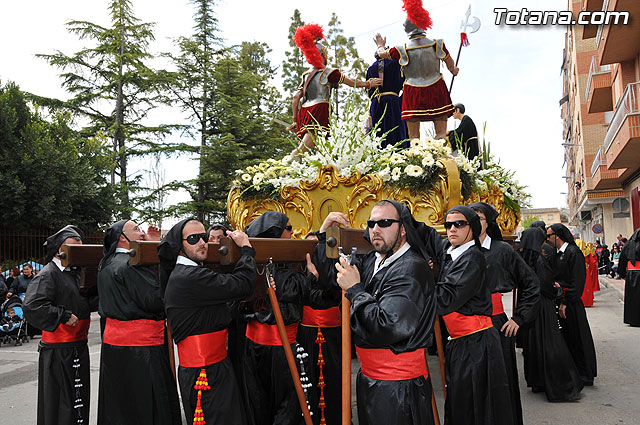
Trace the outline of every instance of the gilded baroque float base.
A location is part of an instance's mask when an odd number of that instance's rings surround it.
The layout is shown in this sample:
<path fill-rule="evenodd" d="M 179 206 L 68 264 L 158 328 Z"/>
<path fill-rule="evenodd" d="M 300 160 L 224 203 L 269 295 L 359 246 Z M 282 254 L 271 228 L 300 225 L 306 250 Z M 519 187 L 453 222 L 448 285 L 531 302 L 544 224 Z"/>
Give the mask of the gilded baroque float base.
<path fill-rule="evenodd" d="M 374 205 L 380 200 L 391 199 L 406 203 L 417 220 L 424 222 L 444 233 L 443 223 L 446 211 L 455 205 L 483 201 L 493 205 L 500 214 L 497 221 L 504 233 L 513 233 L 520 219 L 519 214 L 508 209 L 504 204 L 504 197 L 497 185 L 486 192 L 474 194 L 468 199 L 462 199 L 461 190 L 461 183 L 456 164 L 450 159 L 442 161 L 447 173 L 439 178 L 433 188 L 426 192 L 413 195 L 408 188 L 400 188 L 385 182 L 376 174 L 361 175 L 357 173 L 348 177 L 341 176 L 333 166 L 326 166 L 321 169 L 315 182 L 301 182 L 300 187 L 286 187 L 280 190 L 278 199 L 242 199 L 240 188 L 233 188 L 228 195 L 228 218 L 233 228 L 242 229 L 255 218 L 267 211 L 279 211 L 285 213 L 290 219 L 294 229 L 294 237 L 300 238 L 311 231 L 318 230 L 329 212 L 338 211 L 347 214 L 353 227 L 364 228 Z"/>

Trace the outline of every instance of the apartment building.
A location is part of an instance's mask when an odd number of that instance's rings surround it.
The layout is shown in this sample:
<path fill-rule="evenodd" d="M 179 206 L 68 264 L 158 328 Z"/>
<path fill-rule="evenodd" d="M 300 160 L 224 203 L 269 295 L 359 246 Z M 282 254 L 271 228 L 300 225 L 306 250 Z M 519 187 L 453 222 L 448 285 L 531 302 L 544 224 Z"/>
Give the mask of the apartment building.
<path fill-rule="evenodd" d="M 574 25 L 567 28 L 562 68 L 563 76 L 563 93 L 560 104 L 565 152 L 565 178 L 567 182 L 567 199 L 569 223 L 583 240 L 592 241 L 599 239 L 610 245 L 619 233 L 629 237 L 640 224 L 640 0 L 568 0 L 568 6 L 575 16 L 582 11 L 630 12 L 628 24 Z"/>

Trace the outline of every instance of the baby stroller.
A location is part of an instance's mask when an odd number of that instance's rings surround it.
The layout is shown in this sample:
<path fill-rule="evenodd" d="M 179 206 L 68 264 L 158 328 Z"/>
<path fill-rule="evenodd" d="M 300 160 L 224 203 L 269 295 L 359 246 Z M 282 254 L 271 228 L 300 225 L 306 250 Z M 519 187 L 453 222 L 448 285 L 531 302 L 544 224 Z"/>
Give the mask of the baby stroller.
<path fill-rule="evenodd" d="M 22 301 L 20 297 L 16 295 L 13 295 L 2 304 L 0 311 L 0 346 L 3 344 L 13 344 L 14 346 L 18 346 L 25 342 L 29 342 L 30 337 L 27 333 L 27 326 L 22 307 Z"/>

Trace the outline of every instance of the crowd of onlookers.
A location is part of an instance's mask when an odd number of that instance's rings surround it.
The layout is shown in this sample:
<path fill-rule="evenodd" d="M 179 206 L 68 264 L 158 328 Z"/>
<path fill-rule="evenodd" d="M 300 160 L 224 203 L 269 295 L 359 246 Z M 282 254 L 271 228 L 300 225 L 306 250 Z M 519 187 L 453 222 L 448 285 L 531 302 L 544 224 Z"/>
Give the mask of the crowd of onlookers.
<path fill-rule="evenodd" d="M 597 238 L 595 246 L 598 262 L 599 274 L 604 275 L 608 275 L 612 278 L 620 279 L 621 278 L 618 272 L 619 259 L 622 249 L 627 242 L 627 238 L 622 237 L 619 233 L 617 236 L 617 241 L 611 246 L 611 250 L 606 244 L 601 244 L 601 241 Z"/>
<path fill-rule="evenodd" d="M 0 266 L 0 304 L 5 299 L 9 298 L 15 294 L 25 294 L 26 289 L 36 273 L 32 265 L 28 264 L 22 265 L 22 271 L 17 267 L 13 267 L 9 269 L 8 276 L 5 277 L 2 266 Z"/>

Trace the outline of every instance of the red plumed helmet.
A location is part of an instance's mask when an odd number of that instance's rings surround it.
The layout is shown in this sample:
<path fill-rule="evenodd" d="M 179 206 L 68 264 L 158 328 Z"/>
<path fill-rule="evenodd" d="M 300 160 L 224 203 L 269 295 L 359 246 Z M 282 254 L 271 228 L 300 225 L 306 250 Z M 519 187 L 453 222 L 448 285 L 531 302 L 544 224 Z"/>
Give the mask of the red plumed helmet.
<path fill-rule="evenodd" d="M 403 9 L 407 12 L 407 16 L 410 21 L 418 27 L 425 30 L 432 28 L 432 21 L 430 17 L 429 12 L 423 8 L 423 4 L 422 0 L 403 0 Z"/>
<path fill-rule="evenodd" d="M 316 24 L 307 24 L 297 28 L 294 37 L 294 42 L 303 53 L 308 63 L 317 68 L 324 68 L 324 62 L 321 54 L 316 45 L 316 40 L 324 38 L 322 26 Z"/>

